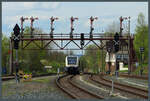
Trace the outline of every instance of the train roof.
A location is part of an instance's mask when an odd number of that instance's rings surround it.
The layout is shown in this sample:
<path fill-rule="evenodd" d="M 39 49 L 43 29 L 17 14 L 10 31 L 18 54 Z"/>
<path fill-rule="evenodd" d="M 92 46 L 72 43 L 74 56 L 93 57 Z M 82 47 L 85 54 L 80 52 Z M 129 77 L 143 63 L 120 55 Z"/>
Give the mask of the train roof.
<path fill-rule="evenodd" d="M 79 58 L 84 55 L 69 55 L 65 57 L 77 57 Z"/>
<path fill-rule="evenodd" d="M 68 55 L 70 56 L 65 56 L 68 57 L 79 57 L 75 55 Z"/>

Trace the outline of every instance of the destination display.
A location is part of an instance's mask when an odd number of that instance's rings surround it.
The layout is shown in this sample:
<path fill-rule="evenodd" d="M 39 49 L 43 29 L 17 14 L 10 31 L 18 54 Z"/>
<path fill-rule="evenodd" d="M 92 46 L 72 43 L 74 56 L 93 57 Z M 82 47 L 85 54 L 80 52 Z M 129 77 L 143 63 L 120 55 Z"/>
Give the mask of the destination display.
<path fill-rule="evenodd" d="M 68 64 L 71 65 L 75 65 L 77 61 L 77 57 L 68 57 Z"/>

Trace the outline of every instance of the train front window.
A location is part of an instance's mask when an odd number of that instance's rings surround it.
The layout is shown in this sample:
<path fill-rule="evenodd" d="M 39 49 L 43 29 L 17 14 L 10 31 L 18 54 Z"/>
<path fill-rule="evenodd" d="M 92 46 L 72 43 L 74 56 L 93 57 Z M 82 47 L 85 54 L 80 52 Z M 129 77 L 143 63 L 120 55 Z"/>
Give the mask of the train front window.
<path fill-rule="evenodd" d="M 68 62 L 68 65 L 76 65 L 77 59 L 77 57 L 69 57 L 67 58 Z"/>

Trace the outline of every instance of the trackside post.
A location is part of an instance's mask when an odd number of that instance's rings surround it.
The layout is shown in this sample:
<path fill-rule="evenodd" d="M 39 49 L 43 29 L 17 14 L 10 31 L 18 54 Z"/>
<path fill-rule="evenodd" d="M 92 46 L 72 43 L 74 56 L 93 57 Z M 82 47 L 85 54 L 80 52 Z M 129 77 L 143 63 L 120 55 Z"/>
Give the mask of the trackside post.
<path fill-rule="evenodd" d="M 59 75 L 60 71 L 58 67 L 57 70 L 57 75 L 59 79 Z"/>
<path fill-rule="evenodd" d="M 16 51 L 16 64 L 15 62 L 16 66 L 16 72 L 15 77 L 17 84 L 20 82 L 20 78 L 18 73 L 19 69 L 18 56 L 18 51 L 20 38 L 20 26 L 19 28 L 18 24 L 16 24 L 13 30 L 14 32 L 14 40 L 13 38 L 14 42 L 14 48 Z"/>

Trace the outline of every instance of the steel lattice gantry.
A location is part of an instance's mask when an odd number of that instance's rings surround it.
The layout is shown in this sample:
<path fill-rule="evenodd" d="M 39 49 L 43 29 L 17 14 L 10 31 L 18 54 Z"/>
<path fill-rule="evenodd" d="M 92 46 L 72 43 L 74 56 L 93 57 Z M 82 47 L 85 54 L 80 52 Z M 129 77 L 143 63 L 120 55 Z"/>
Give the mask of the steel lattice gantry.
<path fill-rule="evenodd" d="M 105 49 L 106 47 L 105 42 L 110 40 L 114 40 L 114 36 L 107 35 L 107 36 L 102 33 L 99 33 L 93 34 L 93 38 L 89 38 L 90 34 L 86 33 L 84 35 L 84 40 L 82 41 L 87 41 L 87 42 L 83 44 L 85 45 L 81 44 L 81 39 L 80 35 L 82 34 L 72 34 L 75 36 L 72 38 L 70 38 L 70 34 L 55 34 L 52 39 L 50 36 L 50 34 L 34 34 L 31 39 L 31 34 L 25 34 L 20 38 L 21 44 L 21 48 L 27 50 L 37 50 L 35 49 L 39 50 L 43 49 L 50 50 L 57 50 L 54 48 L 48 48 L 49 45 L 52 41 L 58 48 L 58 50 L 66 50 L 67 45 L 71 43 L 71 42 L 75 44 L 78 48 L 74 49 L 71 50 L 78 50 L 85 49 L 86 46 L 91 42 L 96 45 L 99 49 Z M 28 49 L 27 46 L 31 44 L 32 42 L 37 48 Z M 121 39 L 119 40 L 128 40 L 128 36 L 123 36 L 119 38 Z M 133 39 L 134 40 L 133 36 L 131 39 L 130 37 L 131 43 Z M 13 40 L 13 36 L 9 39 Z M 59 42 L 60 44 L 59 46 L 58 42 L 58 41 L 60 41 L 62 42 Z M 97 42 L 98 40 L 100 43 L 99 45 Z M 64 42 L 64 41 L 68 41 L 69 42 Z M 35 42 L 40 42 L 40 44 L 38 43 Z"/>
<path fill-rule="evenodd" d="M 95 44 L 97 47 L 97 49 L 106 50 L 106 42 L 111 40 L 112 41 L 114 40 L 114 36 L 112 35 L 106 35 L 103 33 L 93 33 L 92 38 L 91 38 L 89 33 L 84 33 L 84 38 L 85 39 L 81 40 L 81 34 L 73 34 L 73 37 L 70 37 L 70 34 L 64 34 L 60 33 L 62 34 L 53 34 L 53 38 L 51 38 L 50 34 L 33 34 L 31 38 L 31 34 L 25 34 L 20 37 L 20 45 L 18 46 L 22 46 L 20 48 L 24 50 L 69 50 L 66 47 L 71 43 L 77 46 L 77 48 L 69 49 L 70 50 L 86 50 L 86 46 L 88 46 L 90 42 L 91 43 Z M 124 36 L 120 37 L 120 41 L 124 40 L 125 41 L 126 41 L 130 39 L 130 49 L 127 50 L 131 51 L 129 53 L 130 61 L 131 65 L 135 60 L 135 53 L 133 47 L 133 43 L 134 37 L 132 36 L 131 35 L 129 39 L 129 36 Z M 13 40 L 14 36 L 12 35 L 10 38 L 10 48 L 12 54 L 13 52 Z M 31 44 L 33 44 L 36 46 L 33 48 L 29 48 L 27 47 Z M 49 45 L 53 42 L 53 45 L 54 43 L 56 47 L 49 47 Z M 11 56 L 12 62 L 13 60 L 13 53 Z M 13 61 L 11 64 L 11 65 L 13 69 Z M 93 50 L 95 50 L 94 48 Z M 65 42 L 66 41 L 68 42 Z M 101 43 L 98 43 L 99 42 Z"/>
<path fill-rule="evenodd" d="M 77 17 L 73 17 L 73 15 L 70 19 L 71 25 L 70 30 L 71 30 L 69 34 L 61 34 L 63 33 L 54 34 L 54 31 L 53 24 L 55 20 L 58 20 L 58 18 L 52 16 L 50 19 L 51 23 L 49 24 L 51 25 L 50 30 L 50 34 L 35 34 L 33 33 L 34 29 L 33 26 L 33 22 L 36 20 L 38 20 L 38 18 L 31 17 L 30 19 L 28 18 L 21 17 L 20 19 L 21 21 L 21 34 L 20 36 L 14 36 L 13 34 L 10 38 L 10 46 L 11 54 L 10 58 L 11 66 L 9 67 L 13 66 L 13 56 L 14 42 L 13 40 L 17 37 L 17 38 L 19 37 L 19 40 L 17 41 L 21 41 L 19 46 L 21 46 L 21 49 L 26 50 L 68 50 L 67 48 L 68 45 L 72 43 L 76 46 L 78 48 L 70 49 L 69 50 L 85 50 L 87 45 L 88 46 L 91 42 L 92 43 L 97 46 L 97 49 L 106 50 L 106 44 L 108 41 L 112 41 L 114 40 L 114 36 L 103 34 L 105 33 L 93 33 L 94 28 L 93 25 L 94 20 L 96 20 L 99 18 L 97 17 L 92 17 L 92 16 L 88 19 L 90 19 L 90 33 L 82 33 L 80 34 L 72 32 L 74 31 L 73 22 L 78 19 Z M 125 18 L 121 16 L 119 20 L 120 20 L 120 42 L 123 43 L 123 40 L 126 44 L 127 42 L 128 47 L 130 63 L 132 64 L 133 60 L 134 62 L 135 55 L 133 47 L 133 39 L 134 41 L 133 35 L 131 38 L 130 34 L 127 36 L 122 36 L 122 29 L 123 31 L 122 24 L 123 20 L 129 18 L 125 17 Z M 30 20 L 31 22 L 31 27 L 30 25 L 31 32 L 28 34 L 24 34 L 23 22 L 26 20 Z M 34 48 L 30 48 L 27 46 L 31 45 L 31 44 L 35 46 Z M 53 43 L 56 47 L 50 47 L 51 45 L 49 44 Z M 110 45 L 113 46 L 113 45 L 114 44 Z M 114 43 L 113 41 L 112 43 Z M 127 41 L 128 39 L 128 42 Z M 99 42 L 101 43 L 98 43 Z M 121 46 L 122 48 L 122 45 Z"/>

